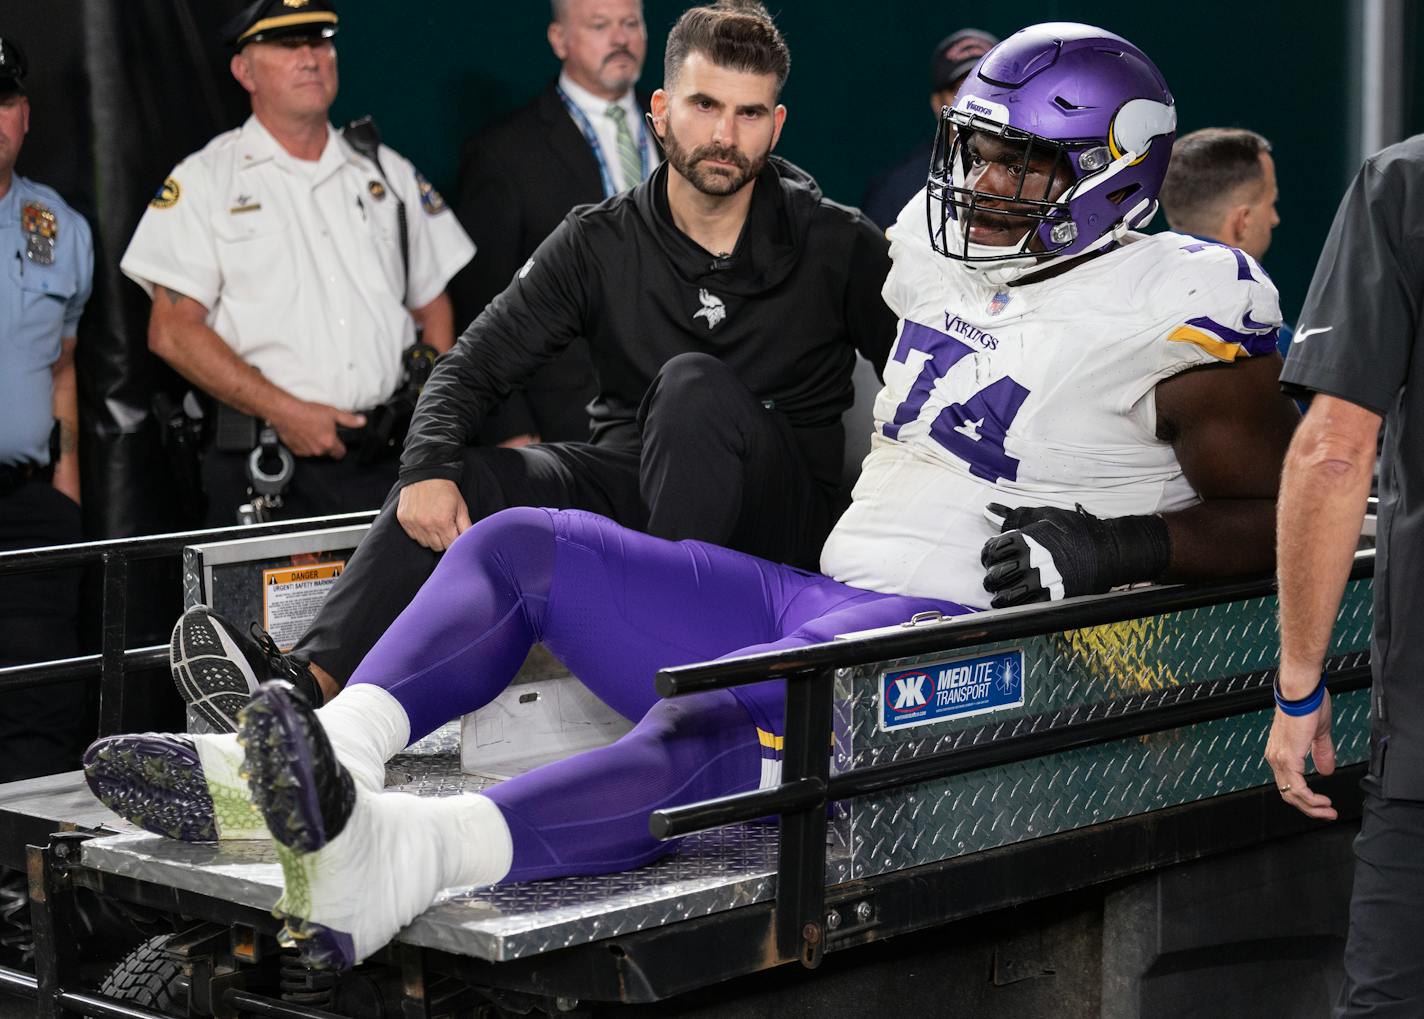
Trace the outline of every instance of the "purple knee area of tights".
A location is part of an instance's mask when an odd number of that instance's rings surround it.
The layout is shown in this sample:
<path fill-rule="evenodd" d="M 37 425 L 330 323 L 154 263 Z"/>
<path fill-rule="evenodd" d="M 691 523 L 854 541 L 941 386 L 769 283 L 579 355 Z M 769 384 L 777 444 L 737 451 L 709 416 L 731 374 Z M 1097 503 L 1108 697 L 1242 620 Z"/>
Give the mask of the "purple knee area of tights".
<path fill-rule="evenodd" d="M 506 883 L 572 875 L 610 873 L 644 865 L 671 851 L 674 844 L 657 841 L 649 832 L 649 815 L 657 809 L 755 788 L 760 781 L 761 755 L 755 727 L 743 706 L 725 690 L 659 702 L 631 732 L 614 744 L 551 764 L 488 789 L 485 794 L 499 806 L 510 828 L 514 853 Z"/>
<path fill-rule="evenodd" d="M 389 690 L 409 715 L 412 741 L 490 701 L 508 685 L 541 632 L 555 565 L 555 526 L 551 510 L 514 507 L 476 522 L 445 552 L 435 572 L 357 668 L 350 683 L 370 683 Z"/>

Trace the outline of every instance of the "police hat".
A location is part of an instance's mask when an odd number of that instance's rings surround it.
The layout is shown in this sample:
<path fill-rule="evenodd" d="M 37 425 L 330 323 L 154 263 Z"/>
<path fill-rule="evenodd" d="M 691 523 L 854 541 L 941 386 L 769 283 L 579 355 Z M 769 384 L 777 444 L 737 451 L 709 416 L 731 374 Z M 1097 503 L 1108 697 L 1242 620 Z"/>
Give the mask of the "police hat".
<path fill-rule="evenodd" d="M 23 50 L 12 38 L 0 37 L 0 97 L 16 93 L 24 94 L 23 82 L 28 70 L 28 62 Z"/>
<path fill-rule="evenodd" d="M 270 41 L 286 37 L 330 38 L 337 33 L 338 18 L 334 3 L 329 0 L 255 0 L 224 25 L 224 41 L 238 51 L 251 42 Z"/>

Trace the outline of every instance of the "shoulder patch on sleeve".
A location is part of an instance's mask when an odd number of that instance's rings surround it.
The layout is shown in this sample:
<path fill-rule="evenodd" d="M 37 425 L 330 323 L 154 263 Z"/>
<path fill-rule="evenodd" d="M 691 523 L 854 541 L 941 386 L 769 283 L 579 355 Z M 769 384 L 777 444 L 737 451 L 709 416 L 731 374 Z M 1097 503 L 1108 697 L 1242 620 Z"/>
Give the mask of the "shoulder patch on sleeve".
<path fill-rule="evenodd" d="M 1268 275 L 1252 257 L 1225 244 L 1179 237 L 1183 242 L 1161 266 L 1160 284 L 1155 293 L 1180 316 L 1166 332 L 1167 341 L 1190 344 L 1215 359 L 1228 362 L 1245 357 L 1267 355 L 1276 351 L 1282 321 L 1278 294 Z"/>
<path fill-rule="evenodd" d="M 181 195 L 181 188 L 176 178 L 168 177 L 162 183 L 149 203 L 149 207 L 155 209 L 168 209 L 177 204 Z"/>
<path fill-rule="evenodd" d="M 419 171 L 415 171 L 414 175 L 418 186 L 422 208 L 429 215 L 436 215 L 446 211 L 448 207 L 442 196 Z"/>

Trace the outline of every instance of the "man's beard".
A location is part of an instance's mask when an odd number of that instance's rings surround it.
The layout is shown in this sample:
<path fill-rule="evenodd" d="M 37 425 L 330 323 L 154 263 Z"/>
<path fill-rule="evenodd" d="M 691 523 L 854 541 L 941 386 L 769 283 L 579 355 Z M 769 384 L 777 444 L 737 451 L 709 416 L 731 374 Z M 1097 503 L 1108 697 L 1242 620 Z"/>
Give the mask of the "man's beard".
<path fill-rule="evenodd" d="M 662 142 L 666 157 L 670 165 L 699 191 L 711 196 L 726 196 L 738 192 L 757 177 L 766 165 L 769 150 L 753 161 L 737 148 L 712 144 L 700 146 L 688 152 L 677 139 L 669 121 Z M 735 171 L 710 168 L 700 164 L 704 159 L 714 159 L 734 164 Z"/>

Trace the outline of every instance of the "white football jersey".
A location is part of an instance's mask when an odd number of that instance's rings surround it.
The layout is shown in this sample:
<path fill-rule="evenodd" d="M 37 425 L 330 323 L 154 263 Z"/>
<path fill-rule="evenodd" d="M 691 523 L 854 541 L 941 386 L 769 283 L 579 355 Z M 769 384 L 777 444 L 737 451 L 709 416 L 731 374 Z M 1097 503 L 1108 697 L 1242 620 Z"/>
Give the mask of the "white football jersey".
<path fill-rule="evenodd" d="M 1198 502 L 1169 443 L 1158 438 L 1154 394 L 1157 383 L 1191 367 L 1272 353 L 1281 320 L 1277 292 L 1258 262 L 1238 250 L 1180 234 L 1129 235 L 1124 244 L 1046 281 L 1003 287 L 933 251 L 927 239 L 922 193 L 889 231 L 893 265 L 882 293 L 901 321 L 874 410 L 874 435 L 852 503 L 822 550 L 822 572 L 857 587 L 986 606 L 980 548 L 997 530 L 984 515 L 985 505 L 1074 507 L 1107 517 L 1173 511 Z"/>

